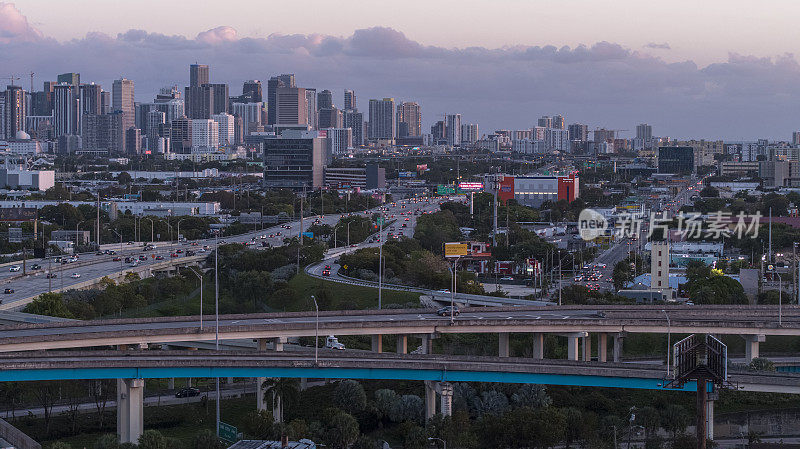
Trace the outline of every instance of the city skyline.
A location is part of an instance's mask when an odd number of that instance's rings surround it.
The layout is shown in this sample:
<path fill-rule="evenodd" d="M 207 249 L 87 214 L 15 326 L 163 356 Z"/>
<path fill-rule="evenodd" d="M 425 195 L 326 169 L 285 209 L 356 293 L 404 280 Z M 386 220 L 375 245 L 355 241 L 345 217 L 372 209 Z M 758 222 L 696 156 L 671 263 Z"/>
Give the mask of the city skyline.
<path fill-rule="evenodd" d="M 800 66 L 791 54 L 771 58 L 731 53 L 726 61 L 702 66 L 688 59 L 671 62 L 662 54 L 673 52 L 671 42 L 656 43 L 644 49 L 605 41 L 578 47 L 549 46 L 443 47 L 412 39 L 401 29 L 379 27 L 357 29 L 344 38 L 314 33 L 257 37 L 224 25 L 201 31 L 191 38 L 168 32 L 159 33 L 133 29 L 112 36 L 89 27 L 71 26 L 89 33 L 63 42 L 49 34 L 51 30 L 37 19 L 36 1 L 17 4 L 0 3 L 0 23 L 4 29 L 0 42 L 10 72 L 24 79 L 17 83 L 28 89 L 26 73 L 35 71 L 35 90 L 60 72 L 82 72 L 83 79 L 111 87 L 111 81 L 124 76 L 136 82 L 136 101 L 149 101 L 160 87 L 170 85 L 187 86 L 186 65 L 197 62 L 212 66 L 212 82 L 236 86 L 230 94 L 238 94 L 238 86 L 250 78 L 265 81 L 278 73 L 297 73 L 299 85 L 334 91 L 334 98 L 340 102 L 345 88 L 357 91 L 364 109 L 369 99 L 393 97 L 400 101 L 415 101 L 421 104 L 425 130 L 445 113 L 461 113 L 466 122 L 481 124 L 481 130 L 530 128 L 542 114 L 562 114 L 569 123 L 586 123 L 590 126 L 632 130 L 621 135 L 632 136 L 635 125 L 643 121 L 653 125 L 655 135 L 679 138 L 721 138 L 734 141 L 762 138 L 789 140 L 798 126 L 794 110 L 800 96 L 794 87 L 800 79 Z"/>

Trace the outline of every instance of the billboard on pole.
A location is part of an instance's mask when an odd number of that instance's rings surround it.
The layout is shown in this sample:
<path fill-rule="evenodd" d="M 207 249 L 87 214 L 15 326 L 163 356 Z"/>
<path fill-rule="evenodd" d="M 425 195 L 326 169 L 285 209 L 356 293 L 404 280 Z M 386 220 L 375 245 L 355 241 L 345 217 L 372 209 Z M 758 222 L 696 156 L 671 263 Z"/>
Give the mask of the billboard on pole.
<path fill-rule="evenodd" d="M 454 242 L 444 243 L 444 249 L 445 257 L 460 257 L 468 255 L 468 245 L 465 243 Z"/>

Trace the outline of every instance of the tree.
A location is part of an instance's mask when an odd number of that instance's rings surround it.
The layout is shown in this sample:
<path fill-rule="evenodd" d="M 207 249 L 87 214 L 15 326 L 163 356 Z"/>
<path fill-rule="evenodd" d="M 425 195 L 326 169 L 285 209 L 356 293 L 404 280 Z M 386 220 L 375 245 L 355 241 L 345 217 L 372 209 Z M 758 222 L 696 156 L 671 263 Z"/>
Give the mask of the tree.
<path fill-rule="evenodd" d="M 645 439 L 649 439 L 657 430 L 661 423 L 661 418 L 658 410 L 651 406 L 646 406 L 637 411 L 637 416 L 638 420 L 643 425 L 645 433 Z"/>
<path fill-rule="evenodd" d="M 380 447 L 377 442 L 377 441 L 365 435 L 360 435 L 353 444 L 350 449 L 379 449 Z"/>
<path fill-rule="evenodd" d="M 23 309 L 23 312 L 28 313 L 55 317 L 70 318 L 74 318 L 73 316 L 64 303 L 62 294 L 58 293 L 43 293 L 36 298 Z"/>
<path fill-rule="evenodd" d="M 547 395 L 545 386 L 537 384 L 524 384 L 514 393 L 513 393 L 511 398 L 512 402 L 516 407 L 525 406 L 533 408 L 540 408 L 548 406 L 552 403 L 552 399 Z"/>
<path fill-rule="evenodd" d="M 145 430 L 140 436 L 138 440 L 138 447 L 141 449 L 167 449 L 167 440 L 159 431 L 155 430 Z"/>
<path fill-rule="evenodd" d="M 664 429 L 672 434 L 672 438 L 675 439 L 678 433 L 683 433 L 688 424 L 688 416 L 685 409 L 681 406 L 676 404 L 668 404 L 661 412 L 661 424 Z"/>
<path fill-rule="evenodd" d="M 51 449 L 72 449 L 72 447 L 69 443 L 61 442 L 55 442 L 48 447 Z"/>
<path fill-rule="evenodd" d="M 394 390 L 388 389 L 379 389 L 374 392 L 376 415 L 383 425 L 383 420 L 389 416 L 396 403 L 398 402 L 400 398 Z"/>
<path fill-rule="evenodd" d="M 251 411 L 245 415 L 242 428 L 244 434 L 251 438 L 258 439 L 262 439 L 267 437 L 271 430 L 274 422 L 274 417 L 269 411 L 265 410 L 259 411 Z"/>
<path fill-rule="evenodd" d="M 424 405 L 423 401 L 419 396 L 413 395 L 403 395 L 395 404 L 390 413 L 390 419 L 394 422 L 403 422 L 407 421 L 416 422 L 421 422 L 423 418 L 423 413 Z"/>
<path fill-rule="evenodd" d="M 366 395 L 364 389 L 360 383 L 350 378 L 339 383 L 334 391 L 333 401 L 335 405 L 350 414 L 356 413 L 362 411 L 366 406 Z"/>
<path fill-rule="evenodd" d="M 325 434 L 325 440 L 328 445 L 335 449 L 348 449 L 356 440 L 360 433 L 358 423 L 350 414 L 340 411 L 331 418 Z"/>
<path fill-rule="evenodd" d="M 565 449 L 570 449 L 572 442 L 579 441 L 584 434 L 583 423 L 583 416 L 580 410 L 574 407 L 568 407 L 563 410 L 566 425 L 565 438 Z"/>
<path fill-rule="evenodd" d="M 478 411 L 479 415 L 488 414 L 500 416 L 508 409 L 508 398 L 501 392 L 494 390 L 483 391 L 480 397 Z"/>
<path fill-rule="evenodd" d="M 712 197 L 719 197 L 719 191 L 715 188 L 711 186 L 707 186 L 700 191 L 700 196 L 705 198 Z"/>
<path fill-rule="evenodd" d="M 753 358 L 748 366 L 748 369 L 756 371 L 776 371 L 774 363 L 770 360 L 766 358 L 760 357 L 756 357 L 758 358 Z"/>
<path fill-rule="evenodd" d="M 194 439 L 191 447 L 194 449 L 225 449 L 227 446 L 218 439 L 214 432 L 208 429 L 204 429 L 197 434 Z"/>
<path fill-rule="evenodd" d="M 299 383 L 298 379 L 288 378 L 270 378 L 265 381 L 263 385 L 264 391 L 264 397 L 265 401 L 271 402 L 274 408 L 278 409 L 278 422 L 283 423 L 283 414 L 284 408 L 287 404 L 295 401 L 299 395 Z"/>
<path fill-rule="evenodd" d="M 130 174 L 126 172 L 121 172 L 117 177 L 117 182 L 122 185 L 126 185 L 131 183 L 132 182 L 132 178 Z"/>
<path fill-rule="evenodd" d="M 104 434 L 96 441 L 93 447 L 95 449 L 118 449 L 120 445 L 118 437 L 116 434 Z"/>

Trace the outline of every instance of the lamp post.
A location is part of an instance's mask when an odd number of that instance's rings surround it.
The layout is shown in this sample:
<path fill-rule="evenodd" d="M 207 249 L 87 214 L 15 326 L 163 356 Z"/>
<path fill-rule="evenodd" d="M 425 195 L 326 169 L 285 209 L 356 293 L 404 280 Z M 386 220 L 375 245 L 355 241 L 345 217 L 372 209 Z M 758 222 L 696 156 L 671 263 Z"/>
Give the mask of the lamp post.
<path fill-rule="evenodd" d="M 77 248 L 78 244 L 78 233 L 79 225 L 87 220 L 83 220 L 76 223 L 75 241 L 75 245 Z"/>
<path fill-rule="evenodd" d="M 439 441 L 442 443 L 443 447 L 443 449 L 447 449 L 447 445 L 446 441 L 440 438 L 432 437 L 428 437 L 428 440 L 431 441 Z"/>
<path fill-rule="evenodd" d="M 188 267 L 198 278 L 200 281 L 200 329 L 202 332 L 203 328 L 203 278 L 201 274 L 197 272 L 194 268 L 190 267 Z"/>
<path fill-rule="evenodd" d="M 218 240 L 219 230 L 215 234 L 215 323 L 216 321 L 215 330 L 215 350 L 219 352 L 219 287 L 218 264 Z M 216 423 L 217 435 L 219 438 L 220 410 L 220 392 L 219 377 L 216 377 Z"/>
<path fill-rule="evenodd" d="M 186 218 L 182 218 L 178 220 L 176 238 L 176 244 L 177 244 L 180 238 L 180 223 Z"/>
<path fill-rule="evenodd" d="M 315 361 L 315 366 L 318 365 L 318 341 L 319 319 L 319 311 L 318 304 L 316 300 L 314 295 L 311 295 L 311 298 L 314 303 L 315 307 L 316 314 L 315 323 L 315 355 L 314 353 Z"/>
<path fill-rule="evenodd" d="M 670 375 L 670 361 L 671 339 L 671 323 L 670 318 L 666 310 L 662 309 L 667 321 L 668 327 L 668 339 L 667 343 L 666 364 L 666 375 L 668 379 Z"/>
<path fill-rule="evenodd" d="M 152 219 L 148 217 L 143 217 L 151 222 L 151 238 L 150 242 L 151 244 L 154 240 L 154 223 Z"/>

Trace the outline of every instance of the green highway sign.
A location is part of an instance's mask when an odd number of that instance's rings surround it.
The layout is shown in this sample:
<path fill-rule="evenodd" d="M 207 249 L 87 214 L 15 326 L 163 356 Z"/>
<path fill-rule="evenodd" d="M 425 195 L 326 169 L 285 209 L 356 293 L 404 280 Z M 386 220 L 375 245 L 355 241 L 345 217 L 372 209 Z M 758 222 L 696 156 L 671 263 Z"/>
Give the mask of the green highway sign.
<path fill-rule="evenodd" d="M 383 217 L 379 217 L 378 219 L 377 217 L 377 223 L 379 226 L 383 226 L 381 225 L 385 224 L 385 219 Z"/>
<path fill-rule="evenodd" d="M 238 439 L 238 430 L 235 426 L 219 421 L 219 427 L 218 431 L 219 435 L 219 438 L 230 442 L 236 442 Z"/>
<path fill-rule="evenodd" d="M 438 185 L 437 188 L 437 194 L 442 195 L 455 194 L 455 186 L 445 185 Z"/>

